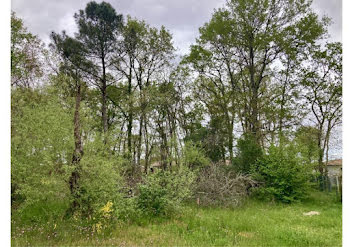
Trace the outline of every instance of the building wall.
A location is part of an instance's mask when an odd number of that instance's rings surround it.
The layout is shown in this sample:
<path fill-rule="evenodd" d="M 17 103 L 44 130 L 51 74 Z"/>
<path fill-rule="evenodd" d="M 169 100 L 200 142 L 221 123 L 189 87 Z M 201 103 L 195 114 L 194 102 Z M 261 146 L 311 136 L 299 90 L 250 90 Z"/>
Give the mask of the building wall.
<path fill-rule="evenodd" d="M 342 169 L 341 171 L 342 166 L 340 166 L 332 165 L 327 167 L 328 172 L 328 176 L 330 183 L 332 187 L 336 187 L 337 185 L 337 180 L 338 178 L 338 183 L 340 183 L 340 177 L 342 173 Z"/>
<path fill-rule="evenodd" d="M 341 176 L 341 166 L 337 166 L 333 165 L 334 166 L 328 166 L 327 168 L 328 172 L 328 176 Z"/>

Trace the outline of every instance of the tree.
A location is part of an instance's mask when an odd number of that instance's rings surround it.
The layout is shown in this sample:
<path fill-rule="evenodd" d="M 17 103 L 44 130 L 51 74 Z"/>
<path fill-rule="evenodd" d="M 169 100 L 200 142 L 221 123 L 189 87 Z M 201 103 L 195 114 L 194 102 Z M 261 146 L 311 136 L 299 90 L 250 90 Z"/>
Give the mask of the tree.
<path fill-rule="evenodd" d="M 236 67 L 234 55 L 234 44 L 231 42 L 230 23 L 225 16 L 215 13 L 210 22 L 200 29 L 200 38 L 197 45 L 191 46 L 191 53 L 185 58 L 184 63 L 189 64 L 194 71 L 200 74 L 195 82 L 197 87 L 195 91 L 197 97 L 201 100 L 208 110 L 209 115 L 213 118 L 222 119 L 226 130 L 224 136 L 228 141 L 228 148 L 231 162 L 233 159 L 233 128 L 235 116 L 236 99 L 234 96 L 237 89 L 237 82 Z"/>
<path fill-rule="evenodd" d="M 42 64 L 40 56 L 43 48 L 40 40 L 34 35 L 27 31 L 24 25 L 22 20 L 16 16 L 13 11 L 11 14 L 11 86 L 25 87 L 29 87 L 33 85 L 35 81 L 35 79 L 40 77 L 43 73 L 42 68 Z"/>
<path fill-rule="evenodd" d="M 329 20 L 325 18 L 319 20 L 317 15 L 312 12 L 310 6 L 312 1 L 296 0 L 292 1 L 258 0 L 232 0 L 227 2 L 226 8 L 222 8 L 215 11 L 211 20 L 200 29 L 200 36 L 196 45 L 192 46 L 190 55 L 185 59 L 198 74 L 197 80 L 202 82 L 203 87 L 201 91 L 206 91 L 212 93 L 211 100 L 215 97 L 217 106 L 223 105 L 221 111 L 226 115 L 225 120 L 229 135 L 229 150 L 231 150 L 231 130 L 237 116 L 245 133 L 251 133 L 259 145 L 263 147 L 264 137 L 264 130 L 266 125 L 271 125 L 271 118 L 275 121 L 273 131 L 282 131 L 290 120 L 293 112 L 288 104 L 296 97 L 294 84 L 297 71 L 298 60 L 303 60 L 303 52 L 314 45 L 315 41 L 324 37 Z M 275 102 L 274 109 L 270 107 L 265 107 L 267 102 Z M 279 63 L 283 65 L 279 67 L 275 65 Z"/>
<path fill-rule="evenodd" d="M 304 68 L 302 82 L 305 89 L 304 97 L 309 104 L 313 119 L 316 123 L 316 127 L 318 130 L 318 134 L 317 143 L 319 151 L 318 161 L 320 174 L 325 174 L 325 165 L 327 165 L 328 159 L 328 155 L 329 141 L 332 129 L 337 125 L 341 123 L 342 109 L 342 47 L 341 43 L 337 42 L 335 43 L 327 43 L 323 49 L 319 45 L 313 50 L 311 51 L 308 63 Z M 324 156 L 326 153 L 326 162 L 323 163 Z"/>
<path fill-rule="evenodd" d="M 156 80 L 159 80 L 169 66 L 170 61 L 173 56 L 174 47 L 173 47 L 171 34 L 163 27 L 159 29 L 150 26 L 143 21 L 139 21 L 128 16 L 127 24 L 122 28 L 122 39 L 114 54 L 113 61 L 113 68 L 121 74 L 127 81 L 127 85 L 119 88 L 124 88 L 127 96 L 127 104 L 126 109 L 122 109 L 127 119 L 127 142 L 129 159 L 134 160 L 134 164 L 140 166 L 142 149 L 142 138 L 147 130 L 149 124 L 147 119 L 147 115 L 150 110 L 150 94 L 151 88 Z M 136 147 L 136 157 L 132 158 L 132 138 L 133 122 L 139 118 L 138 127 L 139 131 L 135 141 Z M 145 140 L 145 144 L 146 154 L 151 149 L 148 140 Z"/>
<path fill-rule="evenodd" d="M 260 89 L 265 81 L 271 76 L 271 68 L 274 63 L 279 60 L 284 53 L 294 46 L 297 46 L 304 42 L 309 43 L 318 38 L 325 32 L 323 23 L 319 22 L 316 15 L 312 13 L 310 8 L 311 2 L 299 0 L 293 1 L 277 1 L 273 0 L 269 1 L 264 0 L 260 1 L 247 1 L 236 0 L 228 2 L 228 7 L 230 11 L 230 20 L 233 27 L 234 41 L 237 47 L 238 57 L 242 72 L 247 70 L 247 77 L 243 77 L 248 89 L 249 100 L 248 107 L 248 115 L 247 120 L 249 121 L 248 128 L 259 143 L 262 140 L 260 134 L 261 124 L 259 120 L 259 105 Z M 301 24 L 306 22 L 307 21 L 308 25 L 307 29 L 300 28 Z"/>
<path fill-rule="evenodd" d="M 101 93 L 102 98 L 101 101 L 102 125 L 103 133 L 106 134 L 108 127 L 107 104 L 107 86 L 111 84 L 111 78 L 108 74 L 108 70 L 111 65 L 111 58 L 117 39 L 118 33 L 122 26 L 122 15 L 118 15 L 115 10 L 110 4 L 105 2 L 97 3 L 93 1 L 88 3 L 85 9 L 80 11 L 74 15 L 79 31 L 76 38 L 81 42 L 85 50 L 85 57 L 91 61 L 96 69 L 87 71 L 94 77 L 94 85 L 97 86 Z"/>
<path fill-rule="evenodd" d="M 263 156 L 263 152 L 260 146 L 255 142 L 254 137 L 250 134 L 247 133 L 242 136 L 237 142 L 237 151 L 238 151 L 233 163 L 235 170 L 244 174 L 249 174 L 251 171 L 251 167 L 256 164 L 257 161 Z"/>
<path fill-rule="evenodd" d="M 296 143 L 299 147 L 298 148 L 300 151 L 302 156 L 311 164 L 318 161 L 319 150 L 318 143 L 318 129 L 312 126 L 302 126 L 296 131 L 295 135 L 295 139 Z"/>
<path fill-rule="evenodd" d="M 68 36 L 64 33 L 61 35 L 54 33 L 51 34 L 51 38 L 54 43 L 50 45 L 62 57 L 60 68 L 62 74 L 58 81 L 68 84 L 68 94 L 74 95 L 75 99 L 74 124 L 74 140 L 75 146 L 72 158 L 72 165 L 74 169 L 69 179 L 69 185 L 71 194 L 73 198 L 71 209 L 73 211 L 78 207 L 79 191 L 79 180 L 81 171 L 80 162 L 84 153 L 83 149 L 81 133 L 80 112 L 80 107 L 82 96 L 82 92 L 86 85 L 83 79 L 85 71 L 89 71 L 92 66 L 91 62 L 85 59 L 85 53 L 86 51 L 80 42 Z"/>
<path fill-rule="evenodd" d="M 40 89 L 24 88 L 20 87 L 14 88 L 11 92 L 11 202 L 23 208 L 41 201 L 46 203 L 49 200 L 57 201 L 59 197 L 69 198 L 69 190 L 66 182 L 69 178 L 71 174 L 71 166 L 69 161 L 74 147 L 74 142 L 72 132 L 73 128 L 72 117 L 72 111 L 63 104 L 59 97 L 56 89 L 52 86 L 46 86 Z"/>
<path fill-rule="evenodd" d="M 252 176 L 255 181 L 262 184 L 259 188 L 255 188 L 254 191 L 258 196 L 264 199 L 274 199 L 288 203 L 305 198 L 310 187 L 310 179 L 312 168 L 303 157 L 298 156 L 298 150 L 293 143 L 286 143 L 277 147 L 272 145 L 269 149 L 267 154 L 262 156 L 255 165 L 252 166 Z"/>

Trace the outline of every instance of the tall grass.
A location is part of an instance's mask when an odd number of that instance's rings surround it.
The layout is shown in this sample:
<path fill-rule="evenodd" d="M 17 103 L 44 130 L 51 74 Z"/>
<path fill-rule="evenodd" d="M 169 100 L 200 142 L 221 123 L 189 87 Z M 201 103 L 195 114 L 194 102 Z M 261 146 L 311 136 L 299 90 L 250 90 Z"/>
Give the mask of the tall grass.
<path fill-rule="evenodd" d="M 194 204 L 186 206 L 180 214 L 172 218 L 144 218 L 127 224 L 121 221 L 99 233 L 95 232 L 85 224 L 83 220 L 65 220 L 61 217 L 54 218 L 46 216 L 44 212 L 55 205 L 43 205 L 42 209 L 35 208 L 27 209 L 21 212 L 13 212 L 12 223 L 12 246 L 19 246 L 137 246 L 280 246 L 341 246 L 342 232 L 342 205 L 337 200 L 334 194 L 328 193 L 314 192 L 310 198 L 302 202 L 289 204 L 263 202 L 249 199 L 242 205 L 236 208 L 201 207 Z M 318 211 L 321 215 L 309 216 L 304 216 L 303 212 Z M 65 207 L 64 202 L 55 206 L 58 215 Z"/>

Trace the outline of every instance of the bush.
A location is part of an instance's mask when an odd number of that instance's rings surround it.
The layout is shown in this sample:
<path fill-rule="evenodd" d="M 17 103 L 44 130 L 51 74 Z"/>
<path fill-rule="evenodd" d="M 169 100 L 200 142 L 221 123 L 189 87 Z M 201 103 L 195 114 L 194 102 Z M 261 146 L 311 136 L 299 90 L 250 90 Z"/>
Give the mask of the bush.
<path fill-rule="evenodd" d="M 255 139 L 252 135 L 248 134 L 246 134 L 237 141 L 237 150 L 238 148 L 237 156 L 234 158 L 233 163 L 235 170 L 242 173 L 247 174 L 251 171 L 251 167 L 263 154 L 261 147 L 256 143 Z"/>
<path fill-rule="evenodd" d="M 115 206 L 115 215 L 118 221 L 129 222 L 137 222 L 141 217 L 142 219 L 142 212 L 138 206 L 138 202 L 137 197 L 123 197 Z"/>
<path fill-rule="evenodd" d="M 191 197 L 192 193 L 191 188 L 195 179 L 195 174 L 186 167 L 182 167 L 177 171 L 168 171 L 158 170 L 153 173 L 146 175 L 143 182 L 138 185 L 138 195 L 136 199 L 137 207 L 146 214 L 151 215 L 161 215 L 165 216 L 173 213 L 179 209 L 183 201 Z"/>
<path fill-rule="evenodd" d="M 200 199 L 200 204 L 214 206 L 222 205 L 223 206 L 235 206 L 239 204 L 244 197 L 248 195 L 249 189 L 255 185 L 255 181 L 252 180 L 250 176 L 247 175 L 237 174 L 231 171 L 228 171 L 226 167 L 221 166 L 217 165 L 214 165 L 202 170 L 199 175 L 197 182 L 196 191 L 196 197 Z"/>
<path fill-rule="evenodd" d="M 49 201 L 63 200 L 69 196 L 69 191 L 65 181 L 69 178 L 70 171 L 69 163 L 74 145 L 72 131 L 73 127 L 72 118 L 73 113 L 62 105 L 58 97 L 50 91 L 50 88 L 36 89 L 23 89 L 19 88 L 12 90 L 11 99 L 11 109 L 12 113 L 11 120 L 11 201 L 13 208 L 23 209 L 28 206 L 45 203 Z"/>
<path fill-rule="evenodd" d="M 303 159 L 294 145 L 290 143 L 287 145 L 279 147 L 272 146 L 269 150 L 269 154 L 264 156 L 254 165 L 252 170 L 253 178 L 263 185 L 259 188 L 255 189 L 255 194 L 260 198 L 274 199 L 280 201 L 288 203 L 297 200 L 302 199 L 307 193 L 310 187 L 310 182 L 312 167 L 305 159 Z"/>
<path fill-rule="evenodd" d="M 106 148 L 101 137 L 95 137 L 94 141 L 86 144 L 84 155 L 80 163 L 81 171 L 79 182 L 79 205 L 80 213 L 85 217 L 91 218 L 99 214 L 101 208 L 102 208 L 109 202 L 116 206 L 123 197 L 121 190 L 124 185 L 123 179 L 119 172 L 120 172 L 121 165 L 124 161 L 120 157 L 119 159 L 112 155 Z"/>
<path fill-rule="evenodd" d="M 210 164 L 210 160 L 205 155 L 203 150 L 194 144 L 190 141 L 189 141 L 185 143 L 185 146 L 183 152 L 183 158 L 182 160 L 184 165 L 192 169 L 198 168 L 202 168 L 207 166 Z"/>

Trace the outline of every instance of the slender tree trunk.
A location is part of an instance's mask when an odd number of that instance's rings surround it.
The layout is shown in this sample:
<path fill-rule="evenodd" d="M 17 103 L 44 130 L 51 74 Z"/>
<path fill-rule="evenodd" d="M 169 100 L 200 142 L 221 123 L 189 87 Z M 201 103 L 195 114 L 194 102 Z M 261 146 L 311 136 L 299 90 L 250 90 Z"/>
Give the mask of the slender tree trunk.
<path fill-rule="evenodd" d="M 251 124 L 251 132 L 253 135 L 257 143 L 260 143 L 259 129 L 258 116 L 258 93 L 256 88 L 253 89 L 252 103 L 252 107 Z"/>
<path fill-rule="evenodd" d="M 287 66 L 286 77 L 284 83 L 283 82 L 282 95 L 281 93 L 282 98 L 280 104 L 279 122 L 278 130 L 279 132 L 279 142 L 280 146 L 282 142 L 281 139 L 283 138 L 282 136 L 283 126 L 283 122 L 285 115 L 285 108 L 284 108 L 286 101 L 286 95 L 287 85 L 289 77 L 290 64 L 290 60 L 288 60 Z"/>
<path fill-rule="evenodd" d="M 252 91 L 252 93 L 250 103 L 251 110 L 250 115 L 249 122 L 250 120 L 250 130 L 255 139 L 257 143 L 260 143 L 259 131 L 258 114 L 258 91 L 259 87 L 257 82 L 256 81 L 255 76 L 254 49 L 252 44 L 254 39 L 252 34 L 250 47 L 249 50 L 249 63 L 250 83 L 250 87 Z"/>
<path fill-rule="evenodd" d="M 146 122 L 144 127 L 145 129 L 145 156 L 144 172 L 147 174 L 148 168 L 149 152 L 149 141 L 148 136 L 146 124 L 147 126 Z"/>
<path fill-rule="evenodd" d="M 164 128 L 165 127 L 161 124 L 159 124 L 159 127 L 161 139 L 161 148 L 160 146 L 161 152 L 161 163 L 164 170 L 168 169 L 167 168 L 167 153 L 168 155 L 167 148 L 167 137 Z"/>
<path fill-rule="evenodd" d="M 81 92 L 81 88 L 80 83 L 77 88 L 75 100 L 76 100 L 75 104 L 74 123 L 74 134 L 75 148 L 73 154 L 72 161 L 72 165 L 74 169 L 69 179 L 69 185 L 71 194 L 73 197 L 73 201 L 70 208 L 71 212 L 75 212 L 74 211 L 79 205 L 78 201 L 79 197 L 79 193 L 78 192 L 79 188 L 80 166 L 80 161 L 83 155 L 83 149 L 81 136 L 80 115 Z"/>
<path fill-rule="evenodd" d="M 233 125 L 232 127 L 231 122 L 228 127 L 229 135 L 228 134 L 229 139 L 228 148 L 229 148 L 230 162 L 232 165 L 233 161 Z M 225 162 L 226 164 L 226 161 Z"/>
<path fill-rule="evenodd" d="M 131 112 L 129 112 L 128 119 L 128 128 L 127 126 L 128 130 L 127 131 L 128 135 L 127 139 L 128 155 L 131 160 L 132 148 L 132 123 L 133 123 L 132 119 L 133 117 Z"/>
<path fill-rule="evenodd" d="M 132 160 L 132 133 L 133 117 L 132 100 L 131 96 L 132 92 L 132 71 L 131 64 L 129 70 L 128 85 L 128 94 L 129 98 L 128 121 L 127 131 L 128 135 L 127 139 L 128 153 L 128 157 L 131 162 Z M 130 62 L 131 63 L 131 59 Z"/>
<path fill-rule="evenodd" d="M 144 127 L 144 131 L 145 135 L 144 140 L 145 138 L 145 162 L 144 171 L 147 175 L 148 171 L 149 163 L 149 159 L 151 155 L 153 147 L 152 143 L 150 146 L 150 142 L 148 133 L 147 122 L 145 122 Z M 145 121 L 147 121 L 146 118 Z"/>
<path fill-rule="evenodd" d="M 102 119 L 103 133 L 106 134 L 106 133 L 108 129 L 107 103 L 107 88 L 106 75 L 105 60 L 103 55 L 102 58 L 102 68 L 103 72 L 102 79 L 102 85 L 101 89 L 102 93 Z M 107 140 L 105 135 L 104 139 L 105 143 L 106 143 Z"/>
<path fill-rule="evenodd" d="M 326 161 L 325 165 L 327 168 L 329 156 L 329 143 L 331 131 L 331 122 L 329 121 L 327 125 L 327 129 L 325 138 L 324 149 L 326 152 Z"/>
<path fill-rule="evenodd" d="M 138 141 L 137 145 L 138 143 L 137 152 L 137 166 L 139 170 L 141 166 L 141 160 L 142 144 L 141 146 L 142 142 L 142 136 L 143 132 L 142 132 L 144 121 L 144 115 L 145 114 L 141 113 L 140 123 L 139 130 Z"/>
<path fill-rule="evenodd" d="M 318 133 L 318 141 L 317 146 L 318 144 L 318 162 L 319 170 L 322 176 L 323 174 L 324 176 L 324 168 L 323 159 L 324 151 L 322 143 L 322 135 L 323 129 L 321 128 L 319 128 Z"/>
<path fill-rule="evenodd" d="M 121 148 L 122 144 L 124 137 L 123 139 L 124 128 L 125 122 L 123 121 L 121 128 L 121 132 L 118 139 L 119 139 L 118 142 L 118 153 L 121 153 Z M 125 152 L 125 150 L 122 151 Z"/>

